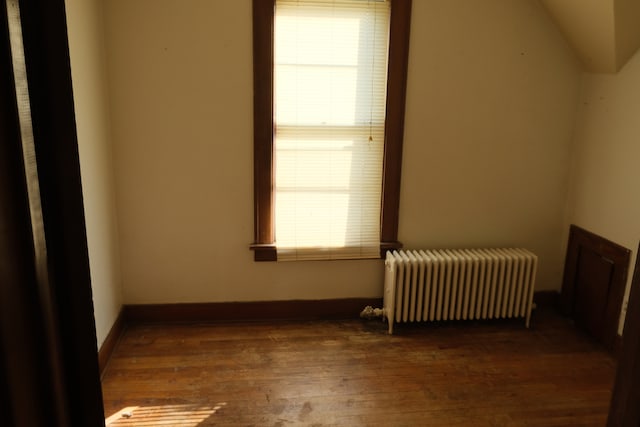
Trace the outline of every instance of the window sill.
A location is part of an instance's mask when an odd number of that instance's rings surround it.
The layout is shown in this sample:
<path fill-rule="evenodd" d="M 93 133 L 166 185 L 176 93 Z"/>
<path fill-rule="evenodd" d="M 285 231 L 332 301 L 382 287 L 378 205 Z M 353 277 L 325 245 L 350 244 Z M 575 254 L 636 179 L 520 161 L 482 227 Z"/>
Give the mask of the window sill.
<path fill-rule="evenodd" d="M 261 244 L 255 243 L 250 245 L 250 249 L 254 251 L 254 261 L 258 262 L 273 261 L 277 261 L 277 250 L 275 244 Z"/>
<path fill-rule="evenodd" d="M 278 261 L 277 252 L 277 247 L 273 244 L 261 244 L 255 243 L 250 245 L 250 249 L 254 251 L 254 262 L 269 262 Z M 403 244 L 397 240 L 392 242 L 381 242 L 380 247 L 380 259 L 384 259 L 388 250 L 393 250 L 402 248 Z"/>
<path fill-rule="evenodd" d="M 381 242 L 380 247 L 380 256 L 383 260 L 386 256 L 386 252 L 390 250 L 395 250 L 400 249 L 404 246 L 401 242 L 397 241 L 393 241 L 391 242 Z"/>

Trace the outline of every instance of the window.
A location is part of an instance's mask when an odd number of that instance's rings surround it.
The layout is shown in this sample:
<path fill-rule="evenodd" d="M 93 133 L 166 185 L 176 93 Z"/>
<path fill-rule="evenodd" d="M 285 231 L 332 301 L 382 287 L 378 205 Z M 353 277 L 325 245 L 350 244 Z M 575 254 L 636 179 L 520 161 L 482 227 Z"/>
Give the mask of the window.
<path fill-rule="evenodd" d="M 252 246 L 257 260 L 366 258 L 379 257 L 383 250 L 402 246 L 397 240 L 397 226 L 410 12 L 411 0 L 324 0 L 320 1 L 254 0 L 254 173 L 255 195 L 255 242 Z"/>

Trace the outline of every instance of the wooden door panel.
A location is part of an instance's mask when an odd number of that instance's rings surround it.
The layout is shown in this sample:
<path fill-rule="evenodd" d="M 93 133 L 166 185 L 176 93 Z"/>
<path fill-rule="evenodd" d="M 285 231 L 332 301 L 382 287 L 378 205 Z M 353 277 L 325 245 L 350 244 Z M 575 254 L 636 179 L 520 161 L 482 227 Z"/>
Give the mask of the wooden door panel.
<path fill-rule="evenodd" d="M 604 345 L 610 352 L 614 350 L 629 264 L 630 250 L 579 227 L 571 225 L 564 274 L 561 298 L 563 311 L 566 315 L 571 317 L 590 334 Z"/>
<path fill-rule="evenodd" d="M 583 247 L 578 258 L 574 307 L 574 318 L 578 324 L 588 331 L 593 336 L 602 339 L 606 332 L 604 328 L 606 311 L 606 305 L 612 284 L 613 271 L 615 267 L 612 261 L 602 256 L 589 248 Z"/>

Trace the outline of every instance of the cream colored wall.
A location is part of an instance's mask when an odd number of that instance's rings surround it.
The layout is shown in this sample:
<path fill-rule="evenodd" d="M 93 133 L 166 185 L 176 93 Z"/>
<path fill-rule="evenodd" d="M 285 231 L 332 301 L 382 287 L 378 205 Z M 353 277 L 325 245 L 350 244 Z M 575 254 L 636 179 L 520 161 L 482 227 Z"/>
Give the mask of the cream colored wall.
<path fill-rule="evenodd" d="M 277 263 L 254 263 L 248 247 L 253 235 L 251 1 L 215 2 L 207 0 L 109 0 L 105 4 L 117 195 L 125 303 L 307 299 L 381 296 L 383 265 L 381 260 Z M 400 237 L 408 247 L 516 245 L 530 248 L 540 255 L 539 289 L 560 289 L 568 157 L 579 76 L 578 64 L 537 0 L 460 0 L 414 1 L 409 74 L 403 183 L 401 192 Z"/>
<path fill-rule="evenodd" d="M 577 52 L 586 68 L 593 72 L 616 72 L 618 68 L 616 58 L 616 47 L 615 4 L 623 0 L 541 0 L 565 34 L 568 39 Z"/>
<path fill-rule="evenodd" d="M 414 8 L 401 199 L 400 232 L 402 241 L 409 247 L 520 246 L 533 250 L 540 258 L 538 289 L 559 289 L 564 257 L 562 250 L 563 222 L 568 180 L 567 170 L 579 75 L 577 59 L 571 54 L 557 29 L 537 2 L 525 1 L 414 1 Z"/>
<path fill-rule="evenodd" d="M 575 134 L 574 166 L 570 202 L 569 221 L 624 246 L 633 251 L 629 274 L 628 286 L 631 281 L 640 235 L 640 194 L 637 187 L 640 182 L 640 169 L 637 164 L 640 157 L 640 145 L 638 141 L 640 128 L 640 52 L 636 52 L 622 70 L 615 75 L 584 74 Z"/>
<path fill-rule="evenodd" d="M 98 345 L 102 345 L 122 306 L 122 286 L 118 247 L 109 115 L 102 9 L 101 0 L 66 0 L 66 7 L 75 108 L 89 255 Z"/>
<path fill-rule="evenodd" d="M 616 54 L 617 69 L 621 69 L 625 63 L 629 60 L 640 46 L 640 25 L 637 24 L 640 22 L 640 2 L 636 0 L 615 0 L 615 24 L 616 44 L 615 48 Z"/>
<path fill-rule="evenodd" d="M 617 73 L 640 46 L 640 3 L 636 0 L 540 0 L 559 26 L 580 57 L 585 67 L 589 72 L 602 73 Z"/>

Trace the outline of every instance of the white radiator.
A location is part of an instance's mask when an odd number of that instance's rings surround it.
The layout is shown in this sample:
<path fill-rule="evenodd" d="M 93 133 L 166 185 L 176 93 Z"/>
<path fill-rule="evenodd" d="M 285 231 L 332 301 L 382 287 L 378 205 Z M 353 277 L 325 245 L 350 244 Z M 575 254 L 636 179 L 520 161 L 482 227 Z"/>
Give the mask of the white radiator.
<path fill-rule="evenodd" d="M 383 316 L 387 319 L 390 335 L 396 322 L 408 322 L 525 317 L 527 329 L 529 327 L 537 265 L 537 256 L 526 249 L 501 249 L 412 250 L 388 251 L 386 255 Z"/>

